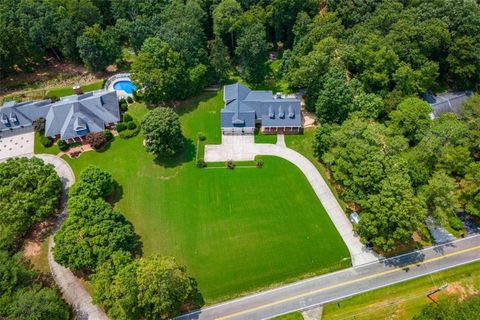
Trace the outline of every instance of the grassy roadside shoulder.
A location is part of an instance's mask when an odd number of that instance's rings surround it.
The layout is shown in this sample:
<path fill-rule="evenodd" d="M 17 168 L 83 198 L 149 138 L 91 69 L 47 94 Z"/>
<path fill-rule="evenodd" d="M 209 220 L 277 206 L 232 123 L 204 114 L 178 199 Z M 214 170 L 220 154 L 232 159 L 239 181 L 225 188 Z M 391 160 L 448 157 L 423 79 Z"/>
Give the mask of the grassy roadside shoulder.
<path fill-rule="evenodd" d="M 391 286 L 358 295 L 350 299 L 327 305 L 324 308 L 322 320 L 335 320 L 339 319 L 346 320 L 351 319 L 360 320 L 391 319 L 410 319 L 421 311 L 427 305 L 446 298 L 453 295 L 463 299 L 473 295 L 478 295 L 480 290 L 480 262 L 476 262 L 458 267 Z M 448 284 L 447 289 L 431 296 L 432 300 L 427 297 L 429 293 L 445 284 Z"/>

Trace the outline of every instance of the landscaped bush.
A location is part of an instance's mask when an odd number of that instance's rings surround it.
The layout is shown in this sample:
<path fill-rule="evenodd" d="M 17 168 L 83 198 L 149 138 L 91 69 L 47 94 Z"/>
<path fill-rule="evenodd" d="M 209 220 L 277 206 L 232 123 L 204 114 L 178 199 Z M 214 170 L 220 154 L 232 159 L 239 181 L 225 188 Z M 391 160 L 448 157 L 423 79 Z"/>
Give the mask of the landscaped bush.
<path fill-rule="evenodd" d="M 125 102 L 121 103 L 120 104 L 120 108 L 122 112 L 124 112 L 128 111 L 128 104 Z"/>
<path fill-rule="evenodd" d="M 206 162 L 202 159 L 198 159 L 197 162 L 197 167 L 199 168 L 203 168 L 207 167 L 207 166 Z"/>
<path fill-rule="evenodd" d="M 140 97 L 135 89 L 134 91 L 132 91 L 133 100 L 136 101 L 140 101 Z"/>
<path fill-rule="evenodd" d="M 107 140 L 108 141 L 112 141 L 114 137 L 112 132 L 110 130 L 106 129 L 105 131 L 104 129 L 104 134 Z"/>
<path fill-rule="evenodd" d="M 52 146 L 53 145 L 53 141 L 49 138 L 43 135 L 41 135 L 39 139 L 40 143 L 45 147 L 47 148 Z"/>
<path fill-rule="evenodd" d="M 127 103 L 126 102 L 125 98 L 121 98 L 119 101 L 120 105 L 121 104 Z"/>
<path fill-rule="evenodd" d="M 131 121 L 127 123 L 127 129 L 132 130 L 133 130 L 138 126 L 132 121 Z"/>
<path fill-rule="evenodd" d="M 129 122 L 133 120 L 132 116 L 129 114 L 124 114 L 123 117 L 123 122 L 125 122 L 125 123 Z"/>
<path fill-rule="evenodd" d="M 130 129 L 128 128 L 119 133 L 120 138 L 127 139 L 136 136 L 140 131 L 140 126 L 139 126 L 134 122 L 131 122 L 127 123 L 127 128 L 130 123 L 135 125 L 134 129 Z M 131 125 L 130 127 L 132 127 Z"/>
<path fill-rule="evenodd" d="M 226 163 L 226 167 L 229 169 L 233 170 L 236 166 L 236 165 L 233 160 L 228 160 Z"/>
<path fill-rule="evenodd" d="M 116 129 L 118 133 L 119 131 L 119 133 L 127 129 L 127 125 L 125 123 L 121 122 L 119 122 L 118 124 L 117 122 Z"/>
<path fill-rule="evenodd" d="M 129 104 L 133 103 L 133 98 L 130 96 L 128 96 L 127 101 Z"/>
<path fill-rule="evenodd" d="M 58 146 L 61 151 L 65 151 L 69 149 L 69 145 L 63 140 L 59 140 L 57 143 Z"/>
<path fill-rule="evenodd" d="M 450 217 L 449 215 L 448 221 L 450 225 L 452 228 L 453 229 L 457 231 L 463 230 L 463 224 L 461 220 L 456 216 L 455 215 L 451 215 Z"/>
<path fill-rule="evenodd" d="M 263 160 L 260 159 L 256 161 L 256 167 L 259 168 L 263 168 L 264 163 Z"/>
<path fill-rule="evenodd" d="M 95 150 L 98 150 L 105 146 L 105 145 L 108 141 L 104 133 L 105 132 L 98 132 L 94 133 L 89 133 L 86 137 L 86 142 L 92 146 Z"/>
<path fill-rule="evenodd" d="M 202 133 L 198 133 L 198 137 L 199 141 L 204 141 L 206 140 L 206 136 Z"/>

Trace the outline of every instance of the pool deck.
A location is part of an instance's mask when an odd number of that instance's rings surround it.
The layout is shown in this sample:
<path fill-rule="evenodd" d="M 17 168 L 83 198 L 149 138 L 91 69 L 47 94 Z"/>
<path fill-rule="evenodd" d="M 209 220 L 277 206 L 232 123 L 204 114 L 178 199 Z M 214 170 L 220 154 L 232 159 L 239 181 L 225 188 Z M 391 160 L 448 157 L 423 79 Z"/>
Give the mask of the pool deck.
<path fill-rule="evenodd" d="M 111 82 L 107 88 L 107 91 L 116 91 L 119 99 L 124 98 L 126 99 L 127 97 L 132 96 L 132 95 L 122 90 L 115 90 L 114 88 L 114 84 L 120 81 L 130 81 L 132 80 L 128 77 L 120 77 Z"/>

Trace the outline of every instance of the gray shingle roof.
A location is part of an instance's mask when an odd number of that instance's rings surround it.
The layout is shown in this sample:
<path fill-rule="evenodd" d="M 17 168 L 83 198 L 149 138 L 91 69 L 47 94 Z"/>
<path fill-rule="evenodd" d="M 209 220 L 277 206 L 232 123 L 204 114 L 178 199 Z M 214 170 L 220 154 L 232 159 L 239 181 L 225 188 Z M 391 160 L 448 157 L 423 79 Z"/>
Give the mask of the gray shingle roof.
<path fill-rule="evenodd" d="M 459 116 L 461 113 L 461 106 L 465 100 L 469 98 L 473 94 L 469 90 L 464 92 L 447 92 L 436 96 L 430 95 L 425 95 L 424 98 L 433 108 L 432 117 L 436 118 L 445 113 L 454 113 Z"/>
<path fill-rule="evenodd" d="M 276 98 L 271 91 L 253 91 L 237 82 L 236 84 L 228 85 L 224 87 L 224 97 L 225 107 L 221 111 L 221 128 L 244 127 L 254 127 L 256 119 L 260 121 L 263 127 L 301 127 L 301 113 L 300 100 L 293 98 Z"/>
<path fill-rule="evenodd" d="M 101 91 L 103 92 L 89 93 L 65 97 L 59 101 L 54 103 L 48 100 L 20 103 L 10 102 L 5 104 L 0 109 L 0 131 L 8 130 L 24 126 L 31 126 L 34 121 L 42 117 L 46 119 L 45 130 L 45 135 L 52 137 L 59 135 L 62 140 L 83 136 L 89 132 L 102 132 L 107 124 L 120 121 L 120 112 L 118 104 L 118 99 L 115 91 L 109 92 Z M 12 115 L 16 117 L 18 121 L 11 121 Z"/>
<path fill-rule="evenodd" d="M 49 109 L 49 105 L 52 104 L 50 100 L 34 101 L 33 103 L 32 101 L 20 103 L 16 103 L 15 101 L 11 101 L 4 104 L 0 109 L 0 131 L 12 130 L 17 128 L 31 126 L 35 120 L 41 117 L 45 117 Z"/>

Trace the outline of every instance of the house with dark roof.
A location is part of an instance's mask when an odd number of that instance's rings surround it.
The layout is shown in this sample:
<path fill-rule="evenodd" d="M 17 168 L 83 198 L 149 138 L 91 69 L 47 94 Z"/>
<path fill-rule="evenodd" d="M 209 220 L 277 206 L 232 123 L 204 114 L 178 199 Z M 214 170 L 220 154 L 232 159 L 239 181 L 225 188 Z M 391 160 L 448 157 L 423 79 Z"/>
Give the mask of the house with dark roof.
<path fill-rule="evenodd" d="M 433 109 L 431 115 L 431 119 L 437 118 L 444 113 L 454 113 L 459 117 L 461 113 L 461 106 L 465 100 L 469 98 L 473 93 L 470 91 L 465 91 L 463 92 L 447 92 L 437 95 L 433 95 L 433 93 L 429 92 L 422 95 L 422 98 L 431 105 Z"/>
<path fill-rule="evenodd" d="M 13 101 L 5 103 L 0 109 L 0 131 L 13 130 L 30 126 L 37 120 L 41 118 L 45 118 L 45 136 L 66 141 L 71 141 L 84 136 L 91 132 L 100 132 L 120 121 L 120 113 L 117 95 L 115 91 L 108 92 L 104 91 L 100 91 L 64 97 L 58 102 L 52 102 L 51 100 L 17 103 Z"/>
<path fill-rule="evenodd" d="M 290 133 L 299 133 L 302 127 L 301 110 L 301 103 L 299 99 L 292 97 L 285 97 L 280 94 L 273 94 L 272 91 L 259 91 L 251 90 L 243 85 L 238 83 L 224 86 L 224 101 L 225 105 L 221 112 L 221 128 L 223 134 L 253 134 L 257 124 L 264 133 L 275 133 L 279 132 Z"/>

